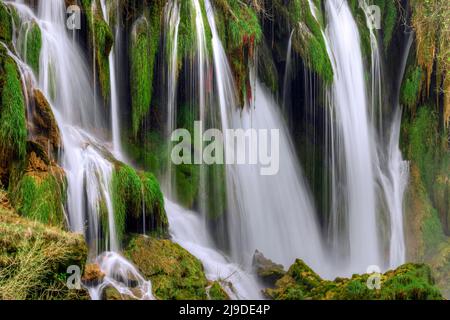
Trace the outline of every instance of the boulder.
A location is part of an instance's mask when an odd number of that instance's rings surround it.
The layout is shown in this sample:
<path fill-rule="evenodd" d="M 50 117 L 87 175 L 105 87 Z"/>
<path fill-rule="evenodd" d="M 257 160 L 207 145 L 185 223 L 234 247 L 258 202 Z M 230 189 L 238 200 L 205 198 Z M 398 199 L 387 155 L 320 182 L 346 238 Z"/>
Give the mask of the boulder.
<path fill-rule="evenodd" d="M 283 266 L 275 263 L 269 259 L 268 259 L 260 252 L 257 249 L 254 254 L 252 264 L 258 276 L 266 286 L 271 287 L 275 286 L 276 281 L 285 275 L 285 271 Z"/>

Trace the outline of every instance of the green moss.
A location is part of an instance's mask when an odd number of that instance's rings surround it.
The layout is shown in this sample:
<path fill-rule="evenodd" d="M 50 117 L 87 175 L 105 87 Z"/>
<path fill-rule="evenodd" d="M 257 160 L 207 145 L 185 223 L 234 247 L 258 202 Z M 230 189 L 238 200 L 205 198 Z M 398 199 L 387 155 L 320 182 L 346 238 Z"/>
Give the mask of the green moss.
<path fill-rule="evenodd" d="M 338 278 L 333 281 L 323 280 L 301 260 L 296 260 L 284 277 L 277 281 L 276 288 L 264 290 L 269 297 L 280 300 L 295 300 L 308 299 L 331 300 L 442 300 L 442 296 L 438 289 L 434 286 L 434 281 L 429 267 L 425 265 L 415 264 L 406 264 L 393 271 L 389 271 L 380 276 L 380 281 L 381 288 L 378 290 L 370 290 L 367 285 L 368 280 L 370 275 L 366 274 L 362 275 L 353 275 L 351 279 Z"/>
<path fill-rule="evenodd" d="M 10 15 L 10 10 L 2 1 L 0 4 L 0 40 L 4 41 L 7 44 L 11 42 L 12 38 L 12 30 L 13 32 L 11 13 Z"/>
<path fill-rule="evenodd" d="M 406 76 L 401 88 L 401 104 L 413 110 L 416 107 L 420 97 L 420 93 L 421 89 L 423 74 L 421 68 L 418 66 L 414 68 L 409 68 Z"/>
<path fill-rule="evenodd" d="M 167 234 L 168 223 L 164 207 L 164 199 L 157 180 L 151 173 L 139 173 L 129 166 L 122 164 L 117 164 L 113 174 L 111 183 L 112 189 L 112 196 L 116 227 L 118 238 L 121 242 L 126 231 L 127 222 L 132 221 L 142 221 L 143 215 L 145 211 L 146 219 L 150 221 L 149 230 L 161 235 Z"/>
<path fill-rule="evenodd" d="M 66 182 L 50 173 L 35 173 L 33 174 L 27 173 L 13 189 L 11 193 L 12 202 L 19 213 L 28 218 L 39 221 L 46 224 L 63 227 L 65 223 L 64 216 L 64 205 L 66 197 Z"/>
<path fill-rule="evenodd" d="M 240 101 L 242 106 L 251 96 L 251 91 L 249 75 L 249 67 L 254 56 L 257 45 L 262 41 L 263 34 L 257 13 L 253 7 L 237 0 L 228 1 L 220 0 L 216 0 L 217 17 L 222 27 L 221 35 L 235 78 L 236 83 L 240 93 Z"/>
<path fill-rule="evenodd" d="M 26 61 L 37 75 L 39 74 L 39 63 L 40 55 L 42 44 L 41 31 L 39 26 L 34 22 L 29 29 L 27 33 L 26 42 L 26 50 L 25 59 Z"/>
<path fill-rule="evenodd" d="M 333 80 L 333 72 L 331 62 L 329 58 L 328 53 L 322 31 L 324 27 L 323 16 L 320 3 L 315 3 L 318 12 L 317 21 L 314 17 L 309 6 L 308 0 L 294 0 L 289 2 L 287 7 L 282 0 L 274 0 L 273 2 L 278 15 L 280 15 L 279 19 L 284 20 L 295 30 L 292 41 L 293 50 L 302 58 L 306 66 L 318 75 L 325 83 L 330 84 Z"/>
<path fill-rule="evenodd" d="M 367 19 L 365 13 L 359 5 L 359 0 L 349 0 L 348 3 L 357 25 L 360 36 L 362 53 L 364 58 L 370 60 L 371 58 L 371 51 L 372 53 L 371 44 L 370 31 L 367 25 Z"/>
<path fill-rule="evenodd" d="M 0 96 L 1 100 L 0 109 L 0 158 L 2 162 L 7 163 L 12 159 L 24 159 L 26 152 L 26 146 L 27 130 L 25 114 L 25 106 L 20 77 L 17 67 L 13 59 L 8 56 L 5 50 L 1 47 L 0 52 Z"/>
<path fill-rule="evenodd" d="M 126 229 L 126 225 L 127 215 L 133 215 L 138 216 L 141 212 L 141 202 L 142 188 L 140 178 L 134 169 L 125 165 L 119 167 L 114 170 L 112 178 L 112 195 L 115 220 L 117 236 L 120 242 L 122 240 Z"/>
<path fill-rule="evenodd" d="M 217 300 L 215 301 L 224 300 L 230 300 L 229 296 L 227 294 L 222 287 L 219 282 L 215 281 L 210 285 L 210 286 L 208 290 L 208 296 L 210 300 Z"/>
<path fill-rule="evenodd" d="M 82 6 L 86 15 L 87 23 L 89 29 L 90 41 L 93 41 L 93 49 L 95 53 L 95 61 L 98 72 L 98 79 L 103 97 L 105 101 L 108 101 L 110 94 L 110 79 L 109 56 L 114 41 L 114 37 L 110 27 L 104 20 L 100 9 L 101 7 L 98 0 L 81 0 Z M 93 9 L 93 1 L 95 1 L 95 9 Z"/>
<path fill-rule="evenodd" d="M 202 264 L 194 257 L 180 246 L 168 240 L 161 240 L 139 236 L 131 240 L 125 254 L 139 269 L 144 276 L 152 281 L 152 287 L 154 295 L 159 299 L 168 300 L 194 300 L 207 298 L 206 289 L 208 283 L 204 273 Z"/>
<path fill-rule="evenodd" d="M 430 107 L 424 106 L 419 109 L 415 119 L 413 121 L 409 130 L 409 158 L 415 162 L 418 166 L 423 180 L 427 189 L 431 188 L 433 184 L 436 171 L 437 161 L 437 157 L 439 154 L 438 141 L 439 137 L 438 130 L 438 118 L 436 113 Z"/>
<path fill-rule="evenodd" d="M 162 192 L 161 192 L 159 183 L 153 174 L 149 173 L 141 173 L 141 180 L 143 188 L 143 201 L 145 208 L 145 214 L 150 217 L 151 217 L 152 227 L 154 229 L 158 232 L 164 234 L 168 227 L 168 222 L 166 214 L 164 207 L 164 198 Z"/>

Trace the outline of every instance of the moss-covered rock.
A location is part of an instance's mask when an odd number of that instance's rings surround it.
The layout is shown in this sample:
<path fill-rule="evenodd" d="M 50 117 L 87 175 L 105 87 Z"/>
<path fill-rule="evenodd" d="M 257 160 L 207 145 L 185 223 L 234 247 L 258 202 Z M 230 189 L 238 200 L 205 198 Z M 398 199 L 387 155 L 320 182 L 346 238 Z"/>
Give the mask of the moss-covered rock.
<path fill-rule="evenodd" d="M 39 26 L 36 22 L 32 22 L 22 26 L 21 33 L 21 46 L 20 50 L 24 61 L 32 68 L 36 75 L 39 75 L 39 65 L 40 55 L 42 44 L 42 38 L 41 31 Z"/>
<path fill-rule="evenodd" d="M 116 229 L 119 240 L 123 239 L 125 232 L 141 232 L 144 228 L 144 219 L 145 223 L 145 231 L 160 235 L 166 235 L 168 228 L 168 222 L 164 207 L 164 202 L 163 195 L 160 189 L 159 183 L 152 173 L 138 172 L 129 166 L 117 162 L 112 178 L 112 194 L 114 211 L 115 215 Z"/>
<path fill-rule="evenodd" d="M 26 148 L 27 130 L 25 112 L 26 108 L 19 72 L 13 59 L 9 57 L 5 49 L 0 46 L 0 168 L 0 178 L 5 186 L 7 185 L 8 175 L 10 165 L 15 161 L 21 161 L 25 159 L 26 153 Z"/>
<path fill-rule="evenodd" d="M 66 179 L 64 171 L 55 164 L 47 163 L 32 150 L 28 157 L 28 164 L 23 175 L 21 175 L 20 168 L 17 169 L 19 178 L 12 179 L 9 186 L 12 203 L 16 209 L 21 215 L 46 224 L 62 227 L 66 225 L 64 206 L 66 199 Z"/>
<path fill-rule="evenodd" d="M 100 86 L 101 92 L 105 102 L 109 102 L 110 92 L 110 78 L 109 55 L 114 42 L 114 37 L 111 28 L 103 18 L 101 7 L 99 0 L 81 0 L 83 11 L 86 16 L 86 20 L 89 32 L 89 44 L 94 52 L 95 60 L 94 62 L 97 70 L 98 78 L 98 82 Z"/>
<path fill-rule="evenodd" d="M 57 228 L 47 226 L 43 224 L 20 217 L 10 209 L 0 206 L 0 299 L 40 299 L 51 300 L 55 299 L 62 300 L 71 299 L 75 300 L 84 299 L 89 299 L 88 293 L 84 290 L 70 290 L 66 283 L 68 278 L 67 267 L 75 265 L 83 269 L 87 256 L 87 247 L 81 235 L 67 233 Z"/>
<path fill-rule="evenodd" d="M 233 72 L 235 77 L 235 82 L 240 93 L 239 97 L 242 106 L 250 99 L 252 94 L 251 88 L 249 67 L 254 58 L 257 45 L 262 41 L 263 35 L 257 11 L 251 4 L 245 3 L 248 1 L 241 1 L 233 0 L 229 1 L 219 0 L 215 0 L 214 3 L 217 10 L 216 20 L 219 20 L 218 24 L 224 46 Z"/>
<path fill-rule="evenodd" d="M 180 246 L 168 240 L 163 240 L 139 236 L 131 240 L 125 252 L 125 254 L 139 269 L 144 276 L 152 281 L 153 293 L 157 298 L 165 300 L 190 300 L 207 299 L 206 289 L 208 282 L 204 273 L 202 264 L 194 257 Z"/>
<path fill-rule="evenodd" d="M 418 67 L 412 68 L 410 67 L 407 71 L 406 76 L 401 88 L 401 93 L 400 97 L 402 105 L 407 107 L 414 112 L 418 102 L 420 101 L 421 88 L 423 80 L 422 81 L 423 76 L 421 68 L 417 66 Z"/>
<path fill-rule="evenodd" d="M 160 43 L 161 31 L 161 22 L 165 1 L 161 0 L 153 1 L 151 5 L 145 7 L 143 14 L 135 22 L 131 31 L 130 50 L 130 77 L 132 122 L 131 126 L 133 137 L 136 138 L 149 111 L 152 103 L 153 91 L 153 84 L 155 64 Z"/>
<path fill-rule="evenodd" d="M 0 4 L 0 40 L 1 40 L 7 43 L 10 43 L 12 39 L 12 35 L 13 29 L 12 24 L 11 9 L 2 2 Z"/>
<path fill-rule="evenodd" d="M 442 295 L 436 287 L 429 267 L 425 265 L 413 264 L 406 264 L 393 271 L 389 271 L 384 274 L 380 275 L 380 289 L 369 289 L 368 283 L 370 275 L 353 275 L 351 279 L 338 278 L 333 281 L 323 280 L 301 260 L 296 260 L 284 277 L 277 281 L 275 289 L 266 289 L 265 292 L 270 298 L 281 300 L 299 300 L 308 299 L 331 300 L 442 300 Z"/>

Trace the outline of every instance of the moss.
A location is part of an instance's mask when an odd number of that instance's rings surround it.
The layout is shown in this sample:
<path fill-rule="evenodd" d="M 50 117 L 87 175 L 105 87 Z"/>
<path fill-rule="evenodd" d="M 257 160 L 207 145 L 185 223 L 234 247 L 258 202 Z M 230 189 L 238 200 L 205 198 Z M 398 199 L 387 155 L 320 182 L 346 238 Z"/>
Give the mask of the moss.
<path fill-rule="evenodd" d="M 66 185 L 65 181 L 49 172 L 26 173 L 11 193 L 14 206 L 20 214 L 33 220 L 39 221 L 46 224 L 63 227 L 65 225 L 64 212 L 64 205 L 66 197 Z"/>
<path fill-rule="evenodd" d="M 164 234 L 168 227 L 168 221 L 164 207 L 164 198 L 162 192 L 161 192 L 159 183 L 153 174 L 149 173 L 141 173 L 141 176 L 140 176 L 143 189 L 143 201 L 145 214 L 151 218 L 151 227 L 158 232 Z"/>
<path fill-rule="evenodd" d="M 224 27 L 222 32 L 222 38 L 231 66 L 240 95 L 239 94 L 241 105 L 244 105 L 251 97 L 251 89 L 249 75 L 249 67 L 254 56 L 257 45 L 262 41 L 263 34 L 257 13 L 253 7 L 241 1 L 233 0 L 231 1 L 217 0 L 215 1 L 217 12 L 218 20 L 223 22 Z"/>
<path fill-rule="evenodd" d="M 365 13 L 359 5 L 359 0 L 349 0 L 348 3 L 351 11 L 353 15 L 358 28 L 359 33 L 361 42 L 361 48 L 364 59 L 371 60 L 371 51 L 372 53 L 371 44 L 370 31 L 367 25 L 367 19 Z"/>
<path fill-rule="evenodd" d="M 117 235 L 120 242 L 128 228 L 143 220 L 143 212 L 145 212 L 145 220 L 148 222 L 145 228 L 162 236 L 167 233 L 168 223 L 164 207 L 164 199 L 157 180 L 152 174 L 143 172 L 139 173 L 129 166 L 122 164 L 117 164 L 111 180 L 113 205 Z"/>
<path fill-rule="evenodd" d="M 197 41 L 196 22 L 196 13 L 193 1 L 194 0 L 180 1 L 180 19 L 178 35 L 178 64 L 180 68 L 184 59 L 191 59 L 194 55 L 196 48 Z M 207 54 L 212 54 L 212 35 L 207 18 L 205 5 L 203 1 L 199 1 L 204 27 Z"/>
<path fill-rule="evenodd" d="M 120 242 L 125 234 L 127 215 L 138 215 L 142 212 L 140 209 L 141 205 L 140 196 L 142 192 L 141 182 L 139 177 L 135 170 L 129 166 L 123 165 L 114 171 L 111 184 L 112 184 L 113 204 L 117 236 Z"/>
<path fill-rule="evenodd" d="M 42 44 L 42 37 L 40 27 L 36 23 L 32 23 L 26 33 L 26 37 L 25 42 L 26 50 L 24 47 L 25 60 L 35 73 L 37 76 L 39 73 L 39 65 L 40 55 Z"/>
<path fill-rule="evenodd" d="M 178 55 L 179 65 L 181 65 L 181 61 L 186 57 L 190 55 L 194 51 L 195 39 L 196 35 L 195 30 L 195 12 L 192 5 L 192 1 L 181 1 L 180 4 L 180 21 L 179 26 Z"/>
<path fill-rule="evenodd" d="M 17 67 L 13 59 L 8 56 L 4 48 L 0 48 L 0 53 L 0 132 L 0 159 L 4 165 L 15 159 L 20 160 L 24 159 L 26 154 L 26 146 L 27 130 L 25 114 L 25 106 L 20 77 Z"/>
<path fill-rule="evenodd" d="M 381 286 L 380 290 L 370 290 L 367 285 L 369 274 L 353 275 L 351 279 L 338 278 L 333 281 L 323 280 L 301 260 L 296 260 L 284 277 L 277 281 L 277 287 L 274 289 L 268 289 L 264 291 L 269 297 L 280 300 L 314 299 L 327 300 L 443 300 L 442 295 L 436 287 L 429 267 L 422 264 L 406 264 L 392 271 L 389 271 L 379 277 Z"/>
<path fill-rule="evenodd" d="M 86 15 L 87 23 L 89 29 L 90 41 L 93 41 L 93 48 L 95 55 L 95 61 L 98 72 L 98 79 L 103 97 L 105 101 L 108 101 L 110 94 L 110 79 L 109 56 L 114 41 L 114 37 L 110 27 L 104 20 L 101 12 L 99 0 L 81 0 L 82 6 Z"/>
<path fill-rule="evenodd" d="M 408 69 L 406 76 L 401 88 L 401 103 L 410 109 L 414 110 L 420 98 L 421 87 L 423 74 L 421 69 L 418 65 L 417 67 Z"/>
<path fill-rule="evenodd" d="M 4 41 L 6 44 L 10 43 L 12 39 L 12 30 L 13 32 L 12 20 L 10 10 L 3 2 L 1 3 L 0 4 L 0 40 Z"/>
<path fill-rule="evenodd" d="M 79 266 L 83 270 L 87 255 L 87 247 L 82 236 L 64 232 L 58 228 L 48 226 L 20 217 L 10 209 L 0 206 L 0 299 L 20 299 L 69 300 L 90 299 L 86 290 L 69 290 L 67 286 L 67 267 L 74 265 Z"/>
<path fill-rule="evenodd" d="M 210 300 L 217 300 L 215 301 L 224 300 L 230 300 L 229 296 L 227 294 L 222 287 L 219 282 L 215 281 L 209 286 L 208 291 L 208 296 Z"/>
<path fill-rule="evenodd" d="M 133 137 L 136 138 L 143 121 L 149 110 L 151 102 L 152 84 L 153 75 L 152 66 L 149 62 L 148 59 L 150 55 L 150 37 L 148 33 L 148 21 L 143 17 L 136 21 L 133 31 L 130 53 L 130 75 L 132 119 L 132 125 L 131 123 Z"/>
<path fill-rule="evenodd" d="M 203 270 L 202 264 L 194 257 L 180 246 L 168 240 L 162 240 L 140 236 L 131 240 L 125 254 L 139 269 L 144 276 L 152 281 L 153 294 L 158 298 L 165 300 L 194 300 L 207 298 L 206 289 L 208 283 Z"/>

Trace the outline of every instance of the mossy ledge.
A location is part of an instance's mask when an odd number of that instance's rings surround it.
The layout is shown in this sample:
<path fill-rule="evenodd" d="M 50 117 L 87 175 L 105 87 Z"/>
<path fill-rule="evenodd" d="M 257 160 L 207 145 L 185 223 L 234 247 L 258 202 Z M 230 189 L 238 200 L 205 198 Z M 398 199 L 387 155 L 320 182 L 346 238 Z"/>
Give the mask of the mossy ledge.
<path fill-rule="evenodd" d="M 229 299 L 225 292 L 217 282 L 209 283 L 205 276 L 201 262 L 180 246 L 166 239 L 158 239 L 139 236 L 132 238 L 125 252 L 125 256 L 129 258 L 139 269 L 146 278 L 152 280 L 153 292 L 158 299 L 169 300 L 204 300 L 208 298 L 207 291 L 208 290 L 210 299 L 219 300 Z"/>
<path fill-rule="evenodd" d="M 289 269 L 285 276 L 278 280 L 274 289 L 267 289 L 263 292 L 270 298 L 278 300 L 303 300 L 307 299 L 324 300 L 442 300 L 443 298 L 441 294 L 434 284 L 434 280 L 429 267 L 422 264 L 406 264 L 396 269 L 380 275 L 380 289 L 370 290 L 367 284 L 370 274 L 358 275 L 353 275 L 351 279 L 338 278 L 333 281 L 324 280 L 318 275 L 301 260 L 298 259 Z"/>

